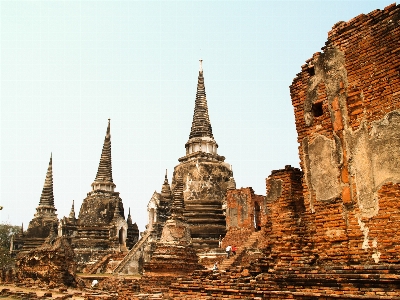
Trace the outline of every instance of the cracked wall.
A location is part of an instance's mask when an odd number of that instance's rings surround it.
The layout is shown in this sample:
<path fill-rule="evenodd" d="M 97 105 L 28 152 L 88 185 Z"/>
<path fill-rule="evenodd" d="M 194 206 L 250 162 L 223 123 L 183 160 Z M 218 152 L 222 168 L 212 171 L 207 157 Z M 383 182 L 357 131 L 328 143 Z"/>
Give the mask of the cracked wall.
<path fill-rule="evenodd" d="M 400 207 L 397 205 L 398 185 L 400 181 L 400 53 L 399 43 L 400 31 L 400 6 L 391 5 L 384 10 L 376 10 L 367 15 L 361 15 L 347 22 L 338 22 L 328 34 L 328 40 L 322 50 L 306 61 L 290 88 L 298 135 L 300 164 L 304 172 L 303 187 L 306 207 L 309 215 L 309 230 L 313 235 L 314 246 L 322 259 L 328 263 L 337 261 L 381 263 L 392 261 L 400 256 L 393 251 L 393 243 L 384 237 L 392 235 L 390 226 L 399 226 Z"/>

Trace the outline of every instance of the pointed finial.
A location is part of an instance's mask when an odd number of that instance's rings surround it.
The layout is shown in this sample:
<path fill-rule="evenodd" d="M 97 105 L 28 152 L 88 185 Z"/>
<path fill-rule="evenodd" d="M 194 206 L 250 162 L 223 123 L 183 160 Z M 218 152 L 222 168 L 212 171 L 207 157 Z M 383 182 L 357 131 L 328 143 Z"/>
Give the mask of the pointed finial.
<path fill-rule="evenodd" d="M 165 178 L 164 180 L 164 184 L 168 184 L 167 170 L 166 168 Z"/>
<path fill-rule="evenodd" d="M 48 206 L 52 207 L 53 212 L 52 213 L 56 210 L 54 206 L 53 182 L 52 163 L 52 152 L 50 158 L 45 180 L 42 192 L 37 210 L 39 213 L 39 207 L 44 206 Z"/>
<path fill-rule="evenodd" d="M 95 180 L 92 184 L 92 190 L 105 189 L 103 190 L 114 191 L 115 185 L 112 178 L 112 171 L 111 148 L 111 144 L 110 123 L 110 119 L 108 119 L 108 124 L 106 134 L 103 145 L 102 153 L 100 159 L 99 165 Z"/>
<path fill-rule="evenodd" d="M 110 137 L 110 117 L 108 120 L 108 124 L 107 128 L 106 137 Z"/>
<path fill-rule="evenodd" d="M 132 224 L 132 220 L 130 212 L 130 206 L 129 209 L 127 220 L 128 226 Z"/>
<path fill-rule="evenodd" d="M 71 210 L 69 216 L 69 217 L 73 219 L 75 219 L 74 203 L 74 201 L 73 199 L 72 204 Z"/>
<path fill-rule="evenodd" d="M 198 61 L 200 62 L 200 66 L 199 71 L 202 72 L 203 72 L 202 63 L 203 60 L 201 59 Z"/>

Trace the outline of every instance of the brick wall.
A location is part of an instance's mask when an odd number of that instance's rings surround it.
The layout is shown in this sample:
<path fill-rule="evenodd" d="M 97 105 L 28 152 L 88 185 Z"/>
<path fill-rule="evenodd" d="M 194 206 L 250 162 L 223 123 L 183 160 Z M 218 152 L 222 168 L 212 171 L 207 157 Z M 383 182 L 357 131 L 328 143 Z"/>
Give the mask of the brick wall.
<path fill-rule="evenodd" d="M 382 10 L 376 10 L 366 15 L 360 15 L 349 21 L 336 23 L 329 33 L 327 41 L 321 52 L 316 53 L 308 60 L 294 80 L 290 88 L 298 135 L 300 164 L 304 174 L 304 201 L 307 212 L 305 216 L 309 222 L 308 226 L 313 238 L 314 251 L 324 263 L 381 263 L 397 261 L 400 257 L 394 244 L 400 243 L 400 239 L 393 232 L 393 227 L 398 228 L 400 219 L 396 198 L 399 193 L 400 171 L 400 138 L 399 134 L 400 120 L 400 7 L 393 4 Z"/>
<path fill-rule="evenodd" d="M 223 240 L 222 245 L 223 248 L 229 245 L 234 245 L 238 246 L 243 245 L 252 232 L 260 229 L 265 226 L 266 220 L 265 197 L 260 195 L 256 195 L 251 187 L 236 189 L 227 191 L 227 208 L 226 212 L 227 232 Z"/>
<path fill-rule="evenodd" d="M 267 191 L 266 204 L 268 217 L 267 234 L 269 242 L 270 253 L 273 264 L 284 265 L 296 265 L 303 264 L 305 259 L 310 255 L 309 250 L 307 231 L 303 217 L 305 209 L 302 193 L 302 172 L 298 169 L 287 165 L 284 169 L 273 171 L 266 181 L 266 187 Z"/>

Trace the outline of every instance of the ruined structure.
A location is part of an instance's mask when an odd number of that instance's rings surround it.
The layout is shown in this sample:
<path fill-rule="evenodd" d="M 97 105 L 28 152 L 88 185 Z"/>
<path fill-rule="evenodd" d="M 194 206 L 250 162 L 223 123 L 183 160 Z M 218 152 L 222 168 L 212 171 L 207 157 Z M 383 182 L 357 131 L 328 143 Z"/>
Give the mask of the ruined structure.
<path fill-rule="evenodd" d="M 177 276 L 187 275 L 197 269 L 204 269 L 198 262 L 198 257 L 191 243 L 191 235 L 189 227 L 183 214 L 184 210 L 183 187 L 182 177 L 178 177 L 173 196 L 173 201 L 171 209 L 171 215 L 166 222 L 163 228 L 161 237 L 151 258 L 150 262 L 146 263 L 144 267 L 145 271 L 145 275 L 142 279 L 141 289 L 151 291 L 155 289 L 160 289 L 160 283 L 165 287 L 175 280 Z"/>
<path fill-rule="evenodd" d="M 400 208 L 398 200 L 400 193 L 399 153 L 400 101 L 400 6 L 393 4 L 382 10 L 376 10 L 366 15 L 361 15 L 347 22 L 338 22 L 330 32 L 325 46 L 302 66 L 302 70 L 295 78 L 290 88 L 297 129 L 301 170 L 288 166 L 281 170 L 273 171 L 267 180 L 267 195 L 265 199 L 265 207 L 261 207 L 261 230 L 265 239 L 257 246 L 262 248 L 263 255 L 257 259 L 244 261 L 237 266 L 233 265 L 226 273 L 214 274 L 210 271 L 198 272 L 171 285 L 169 296 L 175 299 L 242 298 L 301 299 L 400 299 L 400 277 L 398 229 L 400 224 Z M 241 193 L 235 190 L 230 196 Z"/>
<path fill-rule="evenodd" d="M 13 237 L 11 243 L 11 252 L 15 255 L 21 252 L 25 253 L 43 244 L 45 240 L 50 234 L 51 230 L 56 231 L 58 224 L 58 220 L 54 203 L 53 184 L 52 161 L 52 155 L 51 155 L 42 192 L 38 206 L 34 217 L 30 222 L 27 230 L 23 232 L 23 227 L 21 227 L 21 232 Z"/>
<path fill-rule="evenodd" d="M 228 190 L 227 195 L 227 206 L 226 211 L 227 233 L 223 240 L 222 247 L 224 248 L 228 245 L 232 245 L 241 246 L 253 232 L 261 230 L 266 223 L 266 221 L 261 218 L 265 218 L 266 212 L 265 196 L 257 195 L 254 192 L 252 188 L 243 188 L 239 189 Z"/>
<path fill-rule="evenodd" d="M 198 263 L 198 258 L 194 249 L 191 243 L 191 233 L 189 227 L 183 214 L 184 210 L 183 187 L 182 177 L 178 177 L 174 192 L 173 202 L 171 209 L 172 214 L 166 222 L 163 228 L 162 235 L 157 245 L 157 247 L 149 263 L 145 264 L 145 270 L 147 275 L 164 275 L 166 274 L 174 276 L 179 275 L 188 274 L 197 268 L 202 268 Z"/>
<path fill-rule="evenodd" d="M 175 189 L 177 175 L 183 179 L 184 215 L 189 226 L 193 245 L 200 253 L 218 247 L 219 238 L 224 236 L 226 232 L 226 221 L 225 214 L 227 190 L 236 188 L 232 170 L 230 165 L 224 162 L 225 158 L 217 154 L 218 145 L 214 139 L 208 113 L 208 109 L 205 91 L 202 64 L 200 60 L 200 67 L 193 120 L 189 140 L 186 144 L 186 156 L 179 159 L 180 164 L 175 167 L 172 182 L 172 189 Z M 166 175 L 160 194 L 155 191 L 148 204 L 149 222 L 139 241 L 119 265 L 114 269 L 114 273 L 133 274 L 142 273 L 144 263 L 149 263 L 155 249 L 156 243 L 160 241 L 162 231 L 165 223 L 170 214 L 170 207 L 172 200 L 171 188 Z"/>
<path fill-rule="evenodd" d="M 217 248 L 220 235 L 224 236 L 226 232 L 226 222 L 224 213 L 224 209 L 226 205 L 226 190 L 234 184 L 233 175 L 230 165 L 224 162 L 225 158 L 217 154 L 218 145 L 214 139 L 208 112 L 202 65 L 201 59 L 199 72 L 193 120 L 188 142 L 185 144 L 186 156 L 179 158 L 179 165 L 175 166 L 172 184 L 172 189 L 176 184 L 176 180 L 177 176 L 182 176 L 184 183 L 184 192 L 185 210 L 184 214 L 190 227 L 193 241 L 193 245 L 199 249 Z"/>
<path fill-rule="evenodd" d="M 171 189 L 169 184 L 167 174 L 167 170 L 166 172 L 164 182 L 161 189 L 161 192 L 159 193 L 155 191 L 147 206 L 148 218 L 148 224 L 145 229 L 149 231 L 154 231 L 158 240 L 161 236 L 163 227 L 167 219 L 170 215 L 170 212 L 172 200 L 172 196 Z"/>
<path fill-rule="evenodd" d="M 400 175 L 400 156 L 398 151 L 400 144 L 400 81 L 399 70 L 400 15 L 398 6 L 391 5 L 383 11 L 377 10 L 367 15 L 361 15 L 348 22 L 338 22 L 328 34 L 328 40 L 322 52 L 315 53 L 302 68 L 302 72 L 297 75 L 290 89 L 294 108 L 298 135 L 300 164 L 304 173 L 303 188 L 304 201 L 308 214 L 308 226 L 316 252 L 321 263 L 338 264 L 342 263 L 359 264 L 374 264 L 397 263 L 399 258 L 399 250 L 397 230 L 400 220 L 400 213 L 398 202 Z"/>
<path fill-rule="evenodd" d="M 113 181 L 112 174 L 111 147 L 110 120 L 109 120 L 99 165 L 95 180 L 92 184 L 92 191 L 88 193 L 81 206 L 78 218 L 75 220 L 74 204 L 68 218 L 64 217 L 60 222 L 59 231 L 60 235 L 70 238 L 78 263 L 78 271 L 81 271 L 93 264 L 108 254 L 108 261 L 112 253 L 122 251 L 128 252 L 128 247 L 134 245 L 138 239 L 138 229 L 136 224 L 132 224 L 130 214 L 125 221 L 124 212 L 124 206 L 118 192 L 113 191 L 116 186 Z"/>
<path fill-rule="evenodd" d="M 142 234 L 140 239 L 129 252 L 113 271 L 113 273 L 132 274 L 142 274 L 145 263 L 149 262 L 156 247 L 156 243 L 160 240 L 165 222 L 170 215 L 170 209 L 172 201 L 172 195 L 166 172 L 163 184 L 160 193 L 154 192 L 147 206 L 148 218 L 148 224 L 146 225 L 146 229 Z"/>
<path fill-rule="evenodd" d="M 33 249 L 26 254 L 18 258 L 16 264 L 16 277 L 19 282 L 35 282 L 38 284 L 48 284 L 60 286 L 76 286 L 76 282 L 75 278 L 76 272 L 76 265 L 74 252 L 66 238 L 62 237 L 57 238 L 57 236 L 54 231 L 52 235 L 46 239 L 45 243 L 39 247 Z"/>
<path fill-rule="evenodd" d="M 266 197 L 255 195 L 251 188 L 235 189 L 231 170 L 216 153 L 216 144 L 212 136 L 206 105 L 202 67 L 200 69 L 196 105 L 191 134 L 186 146 L 187 152 L 175 169 L 173 181 L 174 200 L 171 217 L 165 222 L 160 240 L 156 245 L 153 256 L 145 263 L 146 281 L 139 283 L 145 290 L 150 283 L 157 283 L 160 291 L 164 291 L 165 299 L 325 299 L 359 299 L 400 300 L 400 247 L 398 231 L 400 223 L 400 157 L 399 153 L 400 141 L 400 5 L 391 4 L 384 9 L 361 15 L 347 22 L 338 22 L 329 33 L 325 46 L 303 65 L 290 87 L 299 145 L 300 169 L 289 166 L 272 172 L 266 181 Z M 224 206 L 226 210 L 227 233 L 222 244 L 241 244 L 241 248 L 233 259 L 223 261 L 220 271 L 196 270 L 192 245 L 200 252 L 218 242 L 218 233 L 223 235 Z M 135 284 L 135 291 L 128 291 L 127 286 L 117 297 L 134 299 L 138 288 Z M 187 262 L 189 267 L 182 271 L 176 268 L 179 262 Z M 157 194 L 149 205 L 149 211 L 159 203 Z M 156 214 L 151 214 L 150 228 L 156 228 Z M 163 278 L 172 274 L 182 276 L 173 281 Z M 134 247 L 145 247 L 139 242 Z"/>

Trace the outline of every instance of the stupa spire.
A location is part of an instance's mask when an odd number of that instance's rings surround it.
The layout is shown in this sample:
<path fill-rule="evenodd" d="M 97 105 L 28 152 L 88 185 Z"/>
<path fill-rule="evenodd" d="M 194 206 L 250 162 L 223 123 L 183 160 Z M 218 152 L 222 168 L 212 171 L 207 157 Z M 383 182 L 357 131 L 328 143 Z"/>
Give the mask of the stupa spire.
<path fill-rule="evenodd" d="M 36 209 L 37 213 L 34 216 L 49 217 L 51 218 L 56 217 L 55 211 L 56 211 L 54 204 L 53 182 L 52 161 L 52 152 L 50 158 L 50 159 L 43 188 L 38 207 Z"/>
<path fill-rule="evenodd" d="M 104 141 L 102 152 L 98 169 L 95 180 L 92 184 L 92 190 L 99 190 L 114 191 L 115 185 L 113 182 L 112 173 L 111 147 L 110 121 L 108 118 L 108 124 L 106 134 Z"/>
<path fill-rule="evenodd" d="M 200 60 L 200 65 L 198 79 L 196 96 L 194 112 L 191 130 L 189 137 L 189 139 L 196 137 L 206 137 L 213 138 L 212 129 L 211 124 L 209 119 L 208 108 L 205 89 L 203 73 L 202 60 Z"/>
<path fill-rule="evenodd" d="M 74 219 L 75 219 L 75 214 L 74 205 L 74 201 L 73 199 L 71 210 L 70 211 L 69 218 Z"/>
<path fill-rule="evenodd" d="M 167 173 L 167 169 L 166 171 L 164 181 L 161 190 L 161 195 L 165 198 L 169 199 L 171 196 L 171 191 L 170 186 L 168 180 Z"/>
<path fill-rule="evenodd" d="M 127 221 L 128 224 L 132 224 L 132 220 L 130 211 L 130 207 L 129 206 Z"/>
<path fill-rule="evenodd" d="M 42 192 L 39 203 L 39 206 L 47 206 L 54 207 L 54 201 L 53 186 L 53 182 L 52 161 L 52 152 L 51 155 L 48 167 L 44 184 Z"/>
<path fill-rule="evenodd" d="M 196 95 L 194 112 L 193 117 L 191 129 L 189 136 L 189 141 L 185 144 L 186 150 L 186 155 L 199 151 L 213 154 L 217 154 L 217 149 L 218 145 L 215 141 L 213 136 L 211 123 L 209 117 L 208 108 L 205 89 L 203 73 L 203 67 L 201 58 L 199 61 L 200 63 Z"/>

